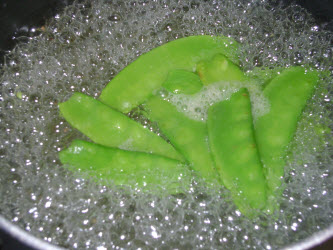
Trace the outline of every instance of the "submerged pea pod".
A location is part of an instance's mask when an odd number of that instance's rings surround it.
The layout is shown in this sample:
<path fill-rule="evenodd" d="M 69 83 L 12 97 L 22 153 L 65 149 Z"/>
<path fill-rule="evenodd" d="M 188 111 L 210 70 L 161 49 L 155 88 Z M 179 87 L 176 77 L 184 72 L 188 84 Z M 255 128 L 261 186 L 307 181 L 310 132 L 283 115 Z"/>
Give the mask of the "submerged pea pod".
<path fill-rule="evenodd" d="M 215 37 L 203 35 L 201 36 L 192 36 L 175 40 L 154 49 L 147 53 L 142 55 L 136 60 L 121 71 L 115 77 L 104 89 L 101 94 L 100 100 L 104 103 L 124 113 L 128 112 L 149 98 L 153 92 L 161 87 L 167 76 L 170 71 L 177 69 L 193 72 L 198 62 L 202 60 L 207 59 L 218 53 L 232 55 L 236 53 L 238 45 L 233 39 L 226 37 Z"/>
<path fill-rule="evenodd" d="M 185 188 L 189 188 L 191 177 L 190 172 L 185 165 L 178 161 L 157 155 L 139 152 L 129 151 L 104 146 L 80 140 L 74 140 L 70 147 L 60 152 L 59 157 L 62 163 L 68 165 L 71 170 L 79 170 L 83 173 L 87 173 L 89 177 L 93 177 L 107 181 L 112 181 L 117 185 L 128 185 L 135 188 L 155 187 L 161 185 L 169 192 L 174 193 L 178 192 Z"/>
<path fill-rule="evenodd" d="M 144 127 L 140 124 L 132 120 L 127 116 L 88 96 L 80 93 L 74 93 L 72 97 L 67 101 L 59 104 L 59 106 L 61 113 L 64 117 L 72 126 L 80 131 L 96 143 L 106 146 L 124 148 L 130 150 L 157 154 L 163 156 L 183 161 L 182 155 L 177 152 L 173 147 L 159 136 Z"/>
<path fill-rule="evenodd" d="M 240 211 L 247 215 L 253 215 L 255 209 L 263 209 L 266 204 L 266 191 L 267 187 L 259 154 L 256 145 L 254 132 L 250 98 L 247 89 L 243 88 L 232 95 L 229 100 L 226 100 L 216 103 L 208 109 L 208 125 L 209 143 L 216 166 L 224 186 L 230 190 L 234 201 Z M 215 82 L 220 82 L 223 87 L 223 82 L 231 82 L 231 87 L 233 82 L 245 81 L 247 78 L 238 66 L 234 64 L 223 55 L 216 55 L 210 60 L 203 61 L 198 64 L 197 69 L 199 75 L 204 84 L 208 85 Z"/>
<path fill-rule="evenodd" d="M 212 159 L 207 139 L 208 139 L 207 127 L 205 122 L 193 120 L 189 118 L 183 113 L 179 112 L 175 106 L 167 101 L 157 96 L 153 96 L 145 103 L 147 110 L 147 115 L 149 119 L 157 123 L 159 128 L 167 137 L 177 150 L 183 154 L 185 158 L 190 164 L 191 167 L 202 177 L 208 182 L 214 182 L 219 180 L 218 174 L 216 171 L 214 163 Z"/>
<path fill-rule="evenodd" d="M 269 83 L 264 90 L 264 94 L 268 99 L 270 103 L 270 112 L 258 118 L 255 124 L 255 129 L 256 139 L 259 151 L 264 168 L 270 195 L 269 199 L 273 199 L 281 193 L 280 188 L 284 174 L 285 160 L 288 145 L 294 136 L 299 118 L 308 100 L 312 94 L 318 81 L 318 72 L 305 69 L 301 67 L 293 67 L 284 71 Z"/>
<path fill-rule="evenodd" d="M 239 208 L 241 212 L 247 215 L 254 215 L 254 209 L 263 209 L 266 205 L 266 191 L 267 187 L 255 139 L 251 109 L 251 103 L 247 89 L 243 88 L 233 94 L 229 100 L 222 101 L 213 105 L 209 110 L 208 115 L 208 125 L 209 141 L 215 163 L 223 183 L 231 192 L 235 203 Z"/>

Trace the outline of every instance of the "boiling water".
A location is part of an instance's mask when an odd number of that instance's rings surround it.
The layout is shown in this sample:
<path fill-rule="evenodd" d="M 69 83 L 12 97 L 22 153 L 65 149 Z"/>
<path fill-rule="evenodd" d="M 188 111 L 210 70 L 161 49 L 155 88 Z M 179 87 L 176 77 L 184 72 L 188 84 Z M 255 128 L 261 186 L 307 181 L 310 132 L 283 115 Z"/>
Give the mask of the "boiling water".
<path fill-rule="evenodd" d="M 280 6 L 268 4 L 264 1 L 172 1 L 97 1 L 80 2 L 70 6 L 41 29 L 41 35 L 29 38 L 29 43 L 19 45 L 10 53 L 1 75 L 1 125 L 0 212 L 6 218 L 37 237 L 60 246 L 72 248 L 188 248 L 259 248 L 274 249 L 299 241 L 329 226 L 332 222 L 333 198 L 333 189 L 331 141 L 329 134 L 318 135 L 319 129 L 331 126 L 332 116 L 331 112 L 332 80 L 328 73 L 321 75 L 321 83 L 305 111 L 298 128 L 296 137 L 291 146 L 285 178 L 286 187 L 281 202 L 280 210 L 273 216 L 263 216 L 251 220 L 243 216 L 230 201 L 228 191 L 217 187 L 214 193 L 207 191 L 203 184 L 194 182 L 191 189 L 183 194 L 163 197 L 108 185 L 104 186 L 81 178 L 63 168 L 58 159 L 58 152 L 65 147 L 75 138 L 86 138 L 67 124 L 59 115 L 57 104 L 69 98 L 74 91 L 82 92 L 97 97 L 108 82 L 123 68 L 141 54 L 171 40 L 192 35 L 206 34 L 231 36 L 242 44 L 240 59 L 241 66 L 251 76 L 262 75 L 260 67 L 273 68 L 294 65 L 310 65 L 315 68 L 329 72 L 332 64 L 331 34 L 321 30 L 301 8 L 295 6 L 284 9 Z"/>

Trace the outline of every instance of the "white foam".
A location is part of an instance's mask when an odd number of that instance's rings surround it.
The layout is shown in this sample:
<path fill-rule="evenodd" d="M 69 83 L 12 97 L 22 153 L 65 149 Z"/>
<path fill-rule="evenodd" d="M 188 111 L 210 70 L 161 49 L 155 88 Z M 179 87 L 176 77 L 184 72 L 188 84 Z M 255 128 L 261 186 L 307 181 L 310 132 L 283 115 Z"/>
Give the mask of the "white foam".
<path fill-rule="evenodd" d="M 265 114 L 269 111 L 269 105 L 268 101 L 264 96 L 261 91 L 259 86 L 255 83 L 251 82 L 218 82 L 204 87 L 201 91 L 193 95 L 177 94 L 170 93 L 164 98 L 176 106 L 178 111 L 183 113 L 190 118 L 196 120 L 207 121 L 207 113 L 210 106 L 217 102 L 230 99 L 231 95 L 236 92 L 241 88 L 245 87 L 249 90 L 250 98 L 252 106 L 252 110 L 254 119 L 255 120 L 259 117 Z"/>

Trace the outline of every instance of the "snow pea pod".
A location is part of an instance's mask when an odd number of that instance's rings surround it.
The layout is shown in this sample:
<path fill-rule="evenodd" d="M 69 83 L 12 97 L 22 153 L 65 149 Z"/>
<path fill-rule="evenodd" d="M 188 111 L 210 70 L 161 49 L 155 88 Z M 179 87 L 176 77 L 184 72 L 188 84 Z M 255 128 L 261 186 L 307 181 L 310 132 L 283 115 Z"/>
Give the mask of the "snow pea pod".
<path fill-rule="evenodd" d="M 198 75 L 192 72 L 187 71 L 183 70 L 174 70 L 170 71 L 166 80 L 162 85 L 162 86 L 170 92 L 177 94 L 193 94 L 199 92 L 203 85 Z"/>
<path fill-rule="evenodd" d="M 288 145 L 294 136 L 299 118 L 308 100 L 311 96 L 314 90 L 318 80 L 318 72 L 305 69 L 301 67 L 293 67 L 283 71 L 279 76 L 277 76 L 264 88 L 264 94 L 268 99 L 270 103 L 270 111 L 266 114 L 259 118 L 255 124 L 255 132 L 257 144 L 263 165 L 270 195 L 269 199 L 274 199 L 274 197 L 280 193 L 279 189 L 284 174 L 285 158 Z"/>
<path fill-rule="evenodd" d="M 226 37 L 213 37 L 204 35 L 202 36 L 194 36 L 178 39 L 158 47 L 145 54 L 141 55 L 138 59 L 126 67 L 111 80 L 109 84 L 105 87 L 100 96 L 100 100 L 104 103 L 124 113 L 128 112 L 146 100 L 152 95 L 153 91 L 159 89 L 166 79 L 168 74 L 171 70 L 180 69 L 192 72 L 196 68 L 196 64 L 201 60 L 209 58 L 218 53 L 229 55 L 235 54 L 237 50 L 238 45 L 233 39 Z"/>
<path fill-rule="evenodd" d="M 214 182 L 219 179 L 211 154 L 208 143 L 208 135 L 206 123 L 204 122 L 193 120 L 189 118 L 184 114 L 178 111 L 174 105 L 163 99 L 157 96 L 152 96 L 146 103 L 147 115 L 149 119 L 157 123 L 160 129 L 167 137 L 177 150 L 183 154 L 185 158 L 190 164 L 191 167 L 202 177 L 209 182 Z"/>
<path fill-rule="evenodd" d="M 210 58 L 200 61 L 197 65 L 197 71 L 200 77 L 200 78 L 204 85 L 208 85 L 212 83 L 224 81 L 242 81 L 246 80 L 246 77 L 242 71 L 237 65 L 232 62 L 224 55 L 220 54 L 217 54 Z"/>
<path fill-rule="evenodd" d="M 263 209 L 266 205 L 266 191 L 267 187 L 260 159 L 259 152 L 256 145 L 254 132 L 250 98 L 247 89 L 243 88 L 232 95 L 230 99 L 215 104 L 209 108 L 207 121 L 208 127 L 209 141 L 215 163 L 223 183 L 231 192 L 235 203 L 239 208 L 242 213 L 249 215 L 253 213 L 253 209 Z"/>
<path fill-rule="evenodd" d="M 144 188 L 142 187 L 161 185 L 167 190 L 173 192 L 179 191 L 183 188 L 188 188 L 190 184 L 190 172 L 185 165 L 176 160 L 157 155 L 139 152 L 123 150 L 104 146 L 80 140 L 74 140 L 70 147 L 60 152 L 59 157 L 61 162 L 68 165 L 71 170 L 79 170 L 83 173 L 87 173 L 89 177 L 93 177 L 104 180 L 111 180 L 117 185 L 128 185 L 134 187 Z"/>
<path fill-rule="evenodd" d="M 59 104 L 59 106 L 61 113 L 64 117 L 72 126 L 80 131 L 87 136 L 93 141 L 104 146 L 117 147 L 135 151 L 152 153 L 179 160 L 183 160 L 183 157 L 168 143 L 159 136 L 144 127 L 140 124 L 132 120 L 125 115 L 111 108 L 97 100 L 81 93 L 74 93 L 72 97 L 67 101 Z"/>
<path fill-rule="evenodd" d="M 207 122 L 209 138 L 209 143 L 216 166 L 225 187 L 230 190 L 235 203 L 242 212 L 247 215 L 253 214 L 254 210 L 265 208 L 266 202 L 266 191 L 267 187 L 259 154 L 257 149 L 255 140 L 250 98 L 247 89 L 243 88 L 232 95 L 230 99 L 219 102 L 210 107 L 208 111 L 208 118 Z M 205 86 L 215 82 L 233 82 L 245 81 L 247 78 L 239 67 L 226 58 L 224 55 L 217 54 L 210 60 L 201 61 L 197 67 L 197 71 Z"/>

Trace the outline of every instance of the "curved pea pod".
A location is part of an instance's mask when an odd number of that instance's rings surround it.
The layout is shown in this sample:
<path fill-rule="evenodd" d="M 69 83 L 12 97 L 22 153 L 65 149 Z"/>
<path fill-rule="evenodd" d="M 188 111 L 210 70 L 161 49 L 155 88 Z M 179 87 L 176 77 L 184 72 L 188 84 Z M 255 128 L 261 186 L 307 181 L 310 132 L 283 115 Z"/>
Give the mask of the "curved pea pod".
<path fill-rule="evenodd" d="M 217 82 L 226 81 L 242 81 L 246 80 L 246 77 L 240 68 L 230 60 L 224 55 L 220 54 L 216 54 L 211 58 L 206 59 L 199 62 L 196 69 L 200 78 L 204 85 L 206 85 Z"/>
<path fill-rule="evenodd" d="M 74 140 L 70 147 L 60 152 L 59 157 L 61 162 L 68 165 L 70 170 L 79 170 L 90 177 L 107 181 L 111 180 L 117 185 L 126 185 L 135 188 L 140 188 L 161 186 L 173 194 L 190 187 L 191 175 L 187 167 L 180 162 L 172 159 L 157 155 L 133 151 L 129 151 L 108 147 L 80 140 Z"/>
<path fill-rule="evenodd" d="M 147 110 L 147 115 L 149 119 L 157 123 L 159 128 L 163 132 L 178 151 L 182 153 L 186 160 L 190 163 L 190 167 L 196 171 L 199 175 L 209 182 L 214 182 L 219 179 L 211 154 L 208 143 L 208 135 L 206 123 L 204 122 L 193 120 L 189 118 L 184 114 L 178 111 L 174 105 L 157 96 L 153 96 L 145 103 Z"/>
<path fill-rule="evenodd" d="M 203 59 L 210 58 L 215 54 L 219 53 L 231 55 L 236 53 L 238 45 L 233 39 L 225 37 L 197 36 L 192 36 L 172 41 L 154 49 L 147 53 L 142 55 L 136 60 L 125 68 L 105 87 L 100 96 L 100 100 L 104 103 L 124 113 L 128 112 L 146 100 L 152 95 L 153 91 L 159 89 L 167 78 L 167 74 L 172 70 L 179 69 L 186 70 L 192 72 L 195 68 L 197 63 Z"/>
<path fill-rule="evenodd" d="M 268 84 L 264 90 L 264 94 L 268 99 L 270 103 L 270 111 L 266 114 L 259 118 L 255 124 L 255 132 L 257 144 L 263 165 L 269 189 L 269 199 L 272 199 L 282 191 L 279 189 L 284 175 L 285 159 L 288 145 L 294 136 L 299 118 L 309 98 L 311 98 L 313 92 L 318 81 L 318 72 L 305 69 L 301 67 L 294 67 L 286 70 L 276 77 Z"/>
<path fill-rule="evenodd" d="M 88 96 L 80 93 L 74 93 L 72 97 L 67 101 L 59 104 L 59 106 L 61 113 L 64 117 L 72 126 L 80 131 L 87 136 L 93 141 L 104 146 L 117 147 L 135 151 L 152 153 L 179 160 L 183 160 L 183 157 L 168 143 L 156 134 L 145 128 L 140 124 L 132 120 L 127 116 Z"/>
<path fill-rule="evenodd" d="M 225 187 L 231 191 L 235 204 L 239 207 L 240 211 L 246 215 L 253 215 L 256 210 L 265 208 L 266 204 L 266 191 L 267 187 L 259 154 L 256 144 L 254 132 L 250 98 L 247 89 L 243 88 L 232 95 L 230 99 L 215 104 L 209 108 L 207 121 L 210 147 L 215 161 L 217 171 L 218 171 Z"/>
<path fill-rule="evenodd" d="M 183 70 L 173 70 L 169 72 L 166 81 L 161 85 L 170 92 L 177 94 L 193 94 L 199 92 L 203 85 L 198 75 L 192 72 Z"/>

